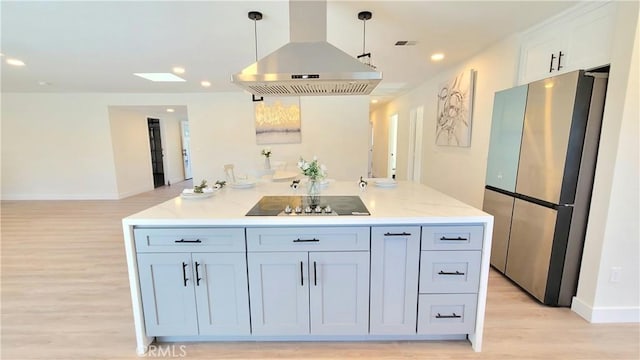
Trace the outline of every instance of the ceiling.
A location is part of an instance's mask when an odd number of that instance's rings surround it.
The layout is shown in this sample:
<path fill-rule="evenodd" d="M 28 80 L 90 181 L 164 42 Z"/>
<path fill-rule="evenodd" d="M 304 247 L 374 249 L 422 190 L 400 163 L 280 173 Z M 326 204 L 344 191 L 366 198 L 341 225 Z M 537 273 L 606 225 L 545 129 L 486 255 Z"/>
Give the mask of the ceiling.
<path fill-rule="evenodd" d="M 289 5 L 287 1 L 49 1 L 28 2 L 0 1 L 1 18 L 2 92 L 90 92 L 169 93 L 243 91 L 231 82 L 231 76 L 255 61 L 254 22 L 247 17 L 248 11 L 257 10 L 265 16 L 257 23 L 258 57 L 263 57 L 289 41 Z M 427 80 L 435 74 L 466 59 L 510 34 L 520 31 L 576 4 L 565 1 L 339 1 L 327 0 L 327 41 L 355 57 L 363 51 L 363 21 L 357 19 L 358 12 L 369 9 L 374 17 L 366 23 L 366 52 L 372 52 L 372 62 L 383 74 L 384 79 L 371 96 L 383 102 L 404 92 Z M 170 72 L 175 65 L 187 69 L 182 76 L 187 82 L 157 83 L 134 76 L 135 72 Z M 21 59 L 27 66 L 16 67 L 5 64 L 4 60 L 11 57 Z M 434 52 L 445 52 L 445 59 L 437 64 L 428 59 Z M 400 40 L 416 41 L 416 45 L 400 47 L 393 44 Z M 199 84 L 204 79 L 212 85 L 205 89 Z"/>

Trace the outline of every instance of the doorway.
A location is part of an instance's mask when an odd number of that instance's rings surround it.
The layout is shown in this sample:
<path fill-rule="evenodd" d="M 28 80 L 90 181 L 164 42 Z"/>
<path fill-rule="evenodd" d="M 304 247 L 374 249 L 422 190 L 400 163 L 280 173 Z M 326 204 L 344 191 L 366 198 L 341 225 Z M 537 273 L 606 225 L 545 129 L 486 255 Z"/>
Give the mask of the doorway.
<path fill-rule="evenodd" d="M 190 161 L 191 156 L 190 151 L 190 138 L 189 125 L 188 121 L 183 120 L 180 124 L 181 124 L 182 151 L 184 174 L 185 180 L 192 179 L 191 160 Z"/>
<path fill-rule="evenodd" d="M 163 158 L 163 151 L 161 138 L 160 123 L 159 119 L 147 118 L 150 146 L 152 169 L 153 174 L 154 188 L 160 187 L 165 185 Z"/>
<path fill-rule="evenodd" d="M 422 145 L 423 147 L 423 118 L 424 106 L 414 108 L 410 112 L 409 135 L 409 146 L 407 170 L 407 179 L 414 182 L 421 183 Z"/>
<path fill-rule="evenodd" d="M 397 132 L 398 118 L 398 114 L 394 114 L 389 118 L 388 139 L 388 162 L 387 177 L 395 179 L 396 175 L 396 165 L 397 143 Z"/>

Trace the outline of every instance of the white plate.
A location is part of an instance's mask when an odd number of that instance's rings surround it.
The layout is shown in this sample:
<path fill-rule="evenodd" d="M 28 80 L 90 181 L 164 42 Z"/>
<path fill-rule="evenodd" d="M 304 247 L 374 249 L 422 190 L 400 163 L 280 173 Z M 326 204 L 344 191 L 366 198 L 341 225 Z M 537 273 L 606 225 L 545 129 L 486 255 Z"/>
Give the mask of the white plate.
<path fill-rule="evenodd" d="M 180 196 L 184 199 L 193 199 L 208 198 L 214 196 L 214 192 L 204 192 L 202 193 L 180 193 L 182 194 Z"/>
<path fill-rule="evenodd" d="M 236 189 L 243 189 L 250 188 L 254 187 L 256 183 L 254 181 L 244 180 L 240 180 L 232 184 L 231 182 L 229 185 L 230 187 Z"/>
<path fill-rule="evenodd" d="M 392 188 L 397 186 L 397 182 L 393 179 L 375 179 L 374 182 L 375 186 L 379 187 L 388 188 Z"/>

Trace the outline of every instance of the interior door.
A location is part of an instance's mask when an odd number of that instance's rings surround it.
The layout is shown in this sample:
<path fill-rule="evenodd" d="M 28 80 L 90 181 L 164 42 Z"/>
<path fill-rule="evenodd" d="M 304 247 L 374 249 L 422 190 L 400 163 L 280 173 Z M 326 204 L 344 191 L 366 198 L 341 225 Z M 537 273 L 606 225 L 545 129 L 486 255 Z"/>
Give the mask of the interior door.
<path fill-rule="evenodd" d="M 181 126 L 182 148 L 182 152 L 184 171 L 184 175 L 185 179 L 191 179 L 192 177 L 191 161 L 190 146 L 190 134 L 189 125 L 188 121 L 181 121 Z"/>
<path fill-rule="evenodd" d="M 423 139 L 423 135 L 424 107 L 420 106 L 410 110 L 409 137 L 409 147 L 407 169 L 407 179 L 414 182 L 419 183 L 421 182 L 421 174 Z"/>
<path fill-rule="evenodd" d="M 395 178 L 396 172 L 397 150 L 397 132 L 398 118 L 398 114 L 394 114 L 389 118 L 388 137 L 388 159 L 387 178 Z"/>
<path fill-rule="evenodd" d="M 165 185 L 164 173 L 163 154 L 160 125 L 159 119 L 155 119 L 147 118 L 151 156 L 151 160 L 154 183 L 154 188 L 156 188 Z"/>

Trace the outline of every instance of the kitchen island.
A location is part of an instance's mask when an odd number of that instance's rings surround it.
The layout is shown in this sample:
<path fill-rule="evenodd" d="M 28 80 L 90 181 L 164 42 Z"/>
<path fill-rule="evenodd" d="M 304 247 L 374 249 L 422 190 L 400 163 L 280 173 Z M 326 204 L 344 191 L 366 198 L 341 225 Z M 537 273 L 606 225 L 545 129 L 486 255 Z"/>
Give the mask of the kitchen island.
<path fill-rule="evenodd" d="M 129 274 L 138 354 L 144 354 L 152 341 L 332 341 L 468 339 L 476 352 L 481 350 L 493 221 L 490 215 L 425 186 L 409 182 L 398 182 L 396 186 L 376 187 L 372 181 L 364 191 L 354 182 L 331 182 L 322 191 L 322 197 L 354 195 L 359 197 L 370 213 L 345 216 L 327 215 L 245 216 L 265 196 L 304 196 L 304 184 L 296 191 L 286 183 L 258 182 L 255 187 L 243 189 L 225 187 L 207 198 L 189 199 L 178 197 L 123 219 L 124 238 Z"/>

